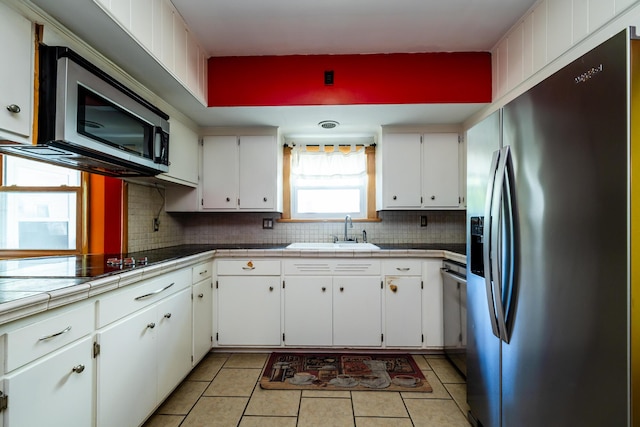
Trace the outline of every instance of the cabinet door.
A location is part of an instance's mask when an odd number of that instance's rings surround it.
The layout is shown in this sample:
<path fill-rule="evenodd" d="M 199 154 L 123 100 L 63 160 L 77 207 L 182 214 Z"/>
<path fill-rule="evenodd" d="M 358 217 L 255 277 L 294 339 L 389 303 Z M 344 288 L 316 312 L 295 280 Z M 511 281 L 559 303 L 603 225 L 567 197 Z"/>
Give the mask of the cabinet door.
<path fill-rule="evenodd" d="M 334 277 L 333 282 L 333 346 L 381 346 L 381 293 L 379 277 Z"/>
<path fill-rule="evenodd" d="M 424 287 L 422 296 L 423 300 L 423 326 L 425 345 L 428 348 L 442 349 L 443 345 L 443 316 L 442 277 L 439 270 L 442 266 L 442 261 L 438 259 L 432 260 L 425 260 L 423 266 L 423 279 Z"/>
<path fill-rule="evenodd" d="M 423 179 L 423 206 L 431 208 L 442 207 L 458 207 L 460 202 L 459 195 L 459 149 L 458 134 L 452 133 L 439 133 L 437 134 L 425 134 L 423 141 L 423 169 L 422 173 Z"/>
<path fill-rule="evenodd" d="M 157 308 L 157 343 L 156 347 L 157 363 L 157 384 L 158 388 L 157 401 L 162 401 L 188 373 L 192 366 L 192 321 L 191 298 L 191 289 L 187 288 L 158 303 Z"/>
<path fill-rule="evenodd" d="M 218 280 L 217 300 L 218 322 L 218 345 L 228 345 L 277 346 L 281 344 L 280 329 L 280 289 L 279 276 L 248 276 L 244 277 L 228 276 L 220 276 Z"/>
<path fill-rule="evenodd" d="M 171 148 L 169 151 L 169 157 L 170 161 L 169 170 L 166 174 L 160 174 L 159 177 L 166 180 L 183 184 L 192 184 L 194 187 L 198 182 L 198 170 L 199 154 L 198 135 L 193 131 L 173 117 L 170 121 L 171 140 Z"/>
<path fill-rule="evenodd" d="M 332 342 L 332 278 L 328 276 L 322 277 L 287 277 L 284 282 L 284 330 L 285 344 L 289 346 L 330 346 Z"/>
<path fill-rule="evenodd" d="M 386 134 L 384 138 L 384 143 L 382 147 L 382 168 L 383 208 L 419 208 L 421 193 L 421 147 L 419 134 Z"/>
<path fill-rule="evenodd" d="M 93 376 L 92 339 L 88 336 L 11 374 L 6 377 L 4 390 L 9 397 L 9 404 L 5 414 L 5 423 L 9 426 L 48 426 L 83 427 L 93 425 Z"/>
<path fill-rule="evenodd" d="M 33 58 L 32 23 L 5 5 L 0 3 L 0 52 L 6 63 L 0 69 L 0 139 L 5 139 L 26 143 L 30 142 L 28 138 L 31 134 L 32 101 L 33 85 Z M 10 134 L 20 135 L 19 138 Z M 8 106 L 12 106 L 13 112 L 8 107 Z M 4 134 L 7 130 L 9 134 Z"/>
<path fill-rule="evenodd" d="M 276 210 L 277 173 L 277 145 L 274 136 L 241 136 L 239 146 L 239 209 L 256 210 Z"/>
<path fill-rule="evenodd" d="M 138 426 L 155 408 L 157 401 L 157 373 L 155 335 L 155 328 L 157 327 L 156 306 L 153 305 L 106 328 L 97 334 L 98 341 L 100 345 L 100 354 L 97 359 L 97 423 L 98 427 L 119 426 Z"/>
<path fill-rule="evenodd" d="M 385 329 L 384 342 L 387 347 L 420 347 L 422 343 L 422 301 L 421 276 L 385 276 Z"/>
<path fill-rule="evenodd" d="M 204 138 L 203 148 L 202 175 L 202 208 L 207 209 L 237 209 L 238 169 L 238 153 L 237 138 L 234 136 L 216 136 Z"/>
<path fill-rule="evenodd" d="M 212 279 L 208 278 L 200 282 L 193 286 L 193 367 L 209 352 L 212 346 L 213 324 L 212 314 L 213 310 L 212 285 Z"/>

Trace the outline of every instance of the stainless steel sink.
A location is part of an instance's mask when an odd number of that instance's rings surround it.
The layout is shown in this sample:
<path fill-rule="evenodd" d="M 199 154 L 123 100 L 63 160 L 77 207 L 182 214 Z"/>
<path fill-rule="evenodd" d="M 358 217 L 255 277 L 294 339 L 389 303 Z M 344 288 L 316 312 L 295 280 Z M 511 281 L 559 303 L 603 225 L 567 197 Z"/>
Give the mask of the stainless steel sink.
<path fill-rule="evenodd" d="M 364 251 L 379 250 L 380 248 L 374 244 L 368 243 L 346 242 L 329 243 L 319 242 L 300 242 L 288 245 L 285 249 L 300 250 L 325 250 L 329 251 L 334 250 L 345 250 Z"/>

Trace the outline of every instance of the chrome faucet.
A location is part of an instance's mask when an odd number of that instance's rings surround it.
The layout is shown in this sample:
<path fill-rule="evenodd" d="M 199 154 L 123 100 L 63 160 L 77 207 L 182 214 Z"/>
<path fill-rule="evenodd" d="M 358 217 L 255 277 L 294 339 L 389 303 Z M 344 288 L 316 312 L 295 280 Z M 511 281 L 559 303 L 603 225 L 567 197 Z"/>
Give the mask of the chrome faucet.
<path fill-rule="evenodd" d="M 348 241 L 347 227 L 347 223 L 351 224 L 350 225 L 350 228 L 354 228 L 353 227 L 352 219 L 350 215 L 346 215 L 345 220 L 344 237 L 344 241 Z"/>

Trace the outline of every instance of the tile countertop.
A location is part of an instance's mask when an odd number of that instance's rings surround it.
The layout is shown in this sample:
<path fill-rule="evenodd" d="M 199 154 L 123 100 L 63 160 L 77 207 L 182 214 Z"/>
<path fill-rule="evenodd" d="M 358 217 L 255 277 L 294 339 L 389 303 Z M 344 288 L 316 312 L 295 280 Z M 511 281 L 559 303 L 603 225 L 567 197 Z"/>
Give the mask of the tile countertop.
<path fill-rule="evenodd" d="M 466 264 L 465 244 L 431 244 L 427 245 L 405 244 L 377 244 L 381 250 L 365 251 L 341 250 L 331 251 L 287 250 L 285 244 L 216 244 L 210 245 L 184 245 L 124 254 L 109 254 L 47 257 L 20 259 L 0 260 L 0 324 L 91 297 L 176 268 L 177 262 L 193 264 L 215 255 L 222 257 L 299 257 L 387 257 L 442 257 Z M 140 259 L 147 257 L 147 265 L 131 267 L 107 266 L 106 259 L 115 257 Z"/>

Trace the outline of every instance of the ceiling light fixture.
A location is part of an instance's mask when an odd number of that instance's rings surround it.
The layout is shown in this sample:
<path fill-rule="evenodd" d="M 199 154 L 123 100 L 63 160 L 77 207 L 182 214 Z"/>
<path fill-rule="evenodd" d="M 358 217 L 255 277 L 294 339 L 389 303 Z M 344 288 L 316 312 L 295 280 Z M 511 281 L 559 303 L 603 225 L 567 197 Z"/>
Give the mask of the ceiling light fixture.
<path fill-rule="evenodd" d="M 326 120 L 319 122 L 317 125 L 324 129 L 332 129 L 336 128 L 339 124 L 340 123 L 334 120 Z"/>

